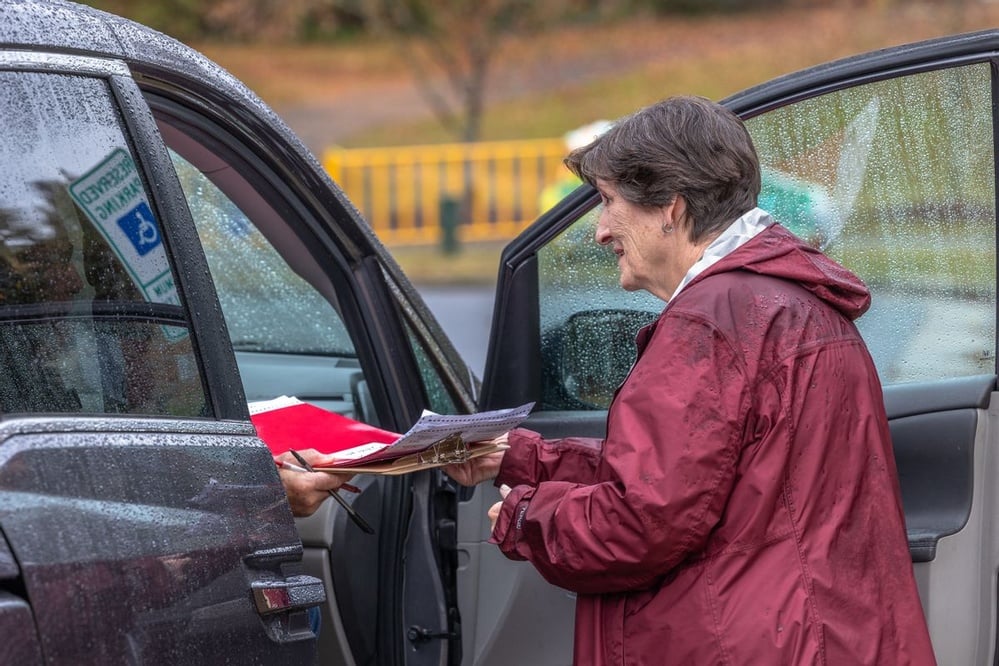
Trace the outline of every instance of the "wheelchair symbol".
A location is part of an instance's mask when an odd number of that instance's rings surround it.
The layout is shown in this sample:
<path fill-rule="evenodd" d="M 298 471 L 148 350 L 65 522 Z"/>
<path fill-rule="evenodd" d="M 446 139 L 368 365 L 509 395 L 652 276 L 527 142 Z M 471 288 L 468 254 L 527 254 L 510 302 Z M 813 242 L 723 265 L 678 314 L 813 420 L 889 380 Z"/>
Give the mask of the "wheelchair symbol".
<path fill-rule="evenodd" d="M 148 245 L 157 243 L 159 239 L 158 231 L 152 222 L 142 217 L 137 213 L 139 224 L 137 228 L 138 245 Z"/>
<path fill-rule="evenodd" d="M 157 225 L 147 204 L 143 202 L 129 211 L 121 218 L 116 221 L 118 225 L 132 244 L 139 256 L 144 256 L 161 244 L 161 239 Z"/>

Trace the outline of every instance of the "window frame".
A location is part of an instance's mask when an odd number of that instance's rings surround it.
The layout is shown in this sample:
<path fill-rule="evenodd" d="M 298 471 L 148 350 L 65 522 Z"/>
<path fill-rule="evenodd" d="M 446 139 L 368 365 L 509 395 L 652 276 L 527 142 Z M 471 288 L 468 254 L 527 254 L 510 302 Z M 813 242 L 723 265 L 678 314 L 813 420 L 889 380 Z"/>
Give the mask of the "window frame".
<path fill-rule="evenodd" d="M 266 108 L 254 102 L 245 114 L 234 114 L 219 100 L 217 91 L 206 91 L 206 98 L 195 98 L 189 93 L 201 84 L 185 79 L 182 92 L 169 82 L 138 72 L 146 99 L 158 119 L 203 146 L 266 199 L 271 206 L 285 211 L 278 221 L 308 253 L 336 291 L 339 313 L 353 342 L 381 427 L 405 432 L 426 406 L 423 381 L 403 325 L 403 318 L 415 317 L 424 331 L 437 325 L 420 300 L 406 300 L 407 292 L 391 279 L 394 265 L 380 253 L 379 246 L 356 211 L 329 180 L 315 181 L 317 165 L 296 159 L 288 136 L 273 133 L 271 126 L 251 125 Z M 398 477 L 376 477 L 363 487 L 359 501 L 374 502 L 379 520 L 377 541 L 346 538 L 346 512 L 340 511 L 332 518 L 322 510 L 298 523 L 306 551 L 329 559 L 323 566 L 330 580 L 338 582 L 338 603 L 348 602 L 375 582 L 386 591 L 386 600 L 341 615 L 342 631 L 328 640 L 361 651 L 377 646 L 379 658 L 404 662 L 403 624 L 436 624 L 451 576 L 440 563 L 436 513 L 441 507 L 427 503 L 426 496 L 444 494 L 453 502 L 453 492 L 438 481 L 426 486 L 430 476 L 415 475 Z M 409 575 L 426 581 L 430 593 L 439 595 L 440 603 L 427 603 L 425 596 L 418 598 L 402 585 Z M 223 186 L 222 191 L 244 212 L 244 203 Z M 197 166 L 200 162 L 173 145 L 173 149 Z M 456 382 L 449 389 L 460 395 L 465 388 Z M 447 359 L 437 358 L 441 368 L 448 368 Z M 443 652 L 447 642 L 433 648 Z"/>
<path fill-rule="evenodd" d="M 145 92 L 155 117 L 192 142 L 188 147 L 172 146 L 181 156 L 197 165 L 200 160 L 192 154 L 191 147 L 209 152 L 231 171 L 230 181 L 252 192 L 269 211 L 260 218 L 249 216 L 254 223 L 269 223 L 281 233 L 291 232 L 292 236 L 278 249 L 283 254 L 290 252 L 311 265 L 316 274 L 309 281 L 315 289 L 318 280 L 327 282 L 330 290 L 316 289 L 337 303 L 340 316 L 351 338 L 378 412 L 378 424 L 385 428 L 406 430 L 411 415 L 414 422 L 424 405 L 423 385 L 413 356 L 404 345 L 392 342 L 402 340 L 398 311 L 382 287 L 371 282 L 366 273 L 374 272 L 367 262 L 354 260 L 348 253 L 351 249 L 337 243 L 346 240 L 343 230 L 351 219 L 336 227 L 341 233 L 327 234 L 321 212 L 301 197 L 299 188 L 291 186 L 284 172 L 276 173 L 266 154 L 249 153 L 235 130 L 221 119 L 208 116 L 200 106 L 191 109 L 185 102 L 157 92 Z M 248 202 L 233 197 L 232 189 L 214 182 L 237 207 L 245 211 Z M 265 236 L 276 247 L 272 229 L 264 229 Z M 401 404 L 396 395 L 413 397 L 409 404 Z M 390 359 L 378 353 L 376 349 L 390 349 Z"/>

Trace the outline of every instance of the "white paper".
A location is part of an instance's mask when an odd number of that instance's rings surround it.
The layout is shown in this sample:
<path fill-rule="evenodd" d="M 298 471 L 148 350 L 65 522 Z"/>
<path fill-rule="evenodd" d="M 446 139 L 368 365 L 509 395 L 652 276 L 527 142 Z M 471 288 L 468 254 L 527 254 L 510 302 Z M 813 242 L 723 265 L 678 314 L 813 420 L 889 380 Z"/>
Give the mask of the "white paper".
<path fill-rule="evenodd" d="M 351 461 L 364 463 L 387 459 L 392 459 L 425 450 L 444 439 L 457 433 L 465 443 L 493 440 L 518 426 L 529 414 L 535 403 L 531 402 L 517 407 L 471 414 L 451 415 L 442 415 L 426 411 L 421 417 L 407 432 L 394 442 L 373 453 L 362 458 L 350 457 Z M 357 450 L 352 448 L 349 452 L 353 453 Z M 338 457 L 347 452 L 339 452 Z"/>

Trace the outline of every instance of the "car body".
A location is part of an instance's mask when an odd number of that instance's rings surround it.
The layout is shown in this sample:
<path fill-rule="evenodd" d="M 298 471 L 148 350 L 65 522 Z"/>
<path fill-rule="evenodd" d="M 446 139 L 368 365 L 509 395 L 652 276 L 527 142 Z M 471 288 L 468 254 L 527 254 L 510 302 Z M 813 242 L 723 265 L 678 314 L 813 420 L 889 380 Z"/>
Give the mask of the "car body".
<path fill-rule="evenodd" d="M 490 344 L 481 384 L 461 360 L 427 308 L 355 209 L 293 133 L 241 83 L 189 47 L 123 19 L 59 0 L 16 0 L 0 5 L 0 204 L 4 290 L 32 296 L 0 303 L 0 615 L 2 663 L 310 663 L 339 664 L 569 664 L 574 595 L 546 584 L 528 564 L 506 561 L 491 544 L 486 509 L 500 496 L 489 484 L 463 490 L 436 470 L 398 477 L 361 475 L 352 504 L 376 530 L 364 535 L 332 501 L 310 518 L 293 520 L 269 453 L 248 421 L 247 402 L 289 394 L 383 428 L 403 432 L 425 408 L 448 414 L 537 403 L 527 425 L 547 435 L 602 435 L 611 393 L 631 362 L 634 330 L 662 309 L 661 302 L 618 290 L 612 254 L 590 244 L 600 199 L 590 187 L 579 187 L 508 246 L 501 259 Z M 996 294 L 995 104 L 999 30 L 878 51 L 784 77 L 723 101 L 745 119 L 760 152 L 776 217 L 801 220 L 822 246 L 868 281 L 876 305 L 859 322 L 881 375 L 897 457 L 914 565 L 939 662 L 983 665 L 995 659 L 999 416 L 995 410 Z M 308 623 L 307 610 L 319 606 L 324 617 L 318 638 Z"/>

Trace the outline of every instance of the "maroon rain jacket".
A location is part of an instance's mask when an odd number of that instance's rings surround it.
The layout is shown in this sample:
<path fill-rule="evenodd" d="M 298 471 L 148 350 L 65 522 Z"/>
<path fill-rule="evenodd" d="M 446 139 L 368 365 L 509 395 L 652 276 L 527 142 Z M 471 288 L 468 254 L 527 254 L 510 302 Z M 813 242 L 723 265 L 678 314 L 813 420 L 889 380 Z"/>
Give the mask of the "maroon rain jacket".
<path fill-rule="evenodd" d="M 503 505 L 492 539 L 509 558 L 529 560 L 549 582 L 578 593 L 574 663 L 590 665 L 918 665 L 935 663 L 911 564 L 881 387 L 872 360 L 852 321 L 868 309 L 871 295 L 856 276 L 774 224 L 698 276 L 675 296 L 655 322 L 638 333 L 638 360 L 609 407 L 606 440 L 571 438 L 547 441 L 527 430 L 513 430 L 497 482 L 514 487 Z"/>

